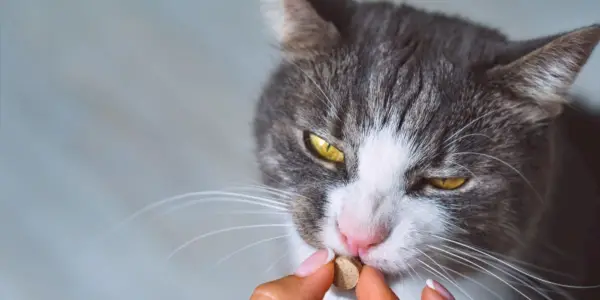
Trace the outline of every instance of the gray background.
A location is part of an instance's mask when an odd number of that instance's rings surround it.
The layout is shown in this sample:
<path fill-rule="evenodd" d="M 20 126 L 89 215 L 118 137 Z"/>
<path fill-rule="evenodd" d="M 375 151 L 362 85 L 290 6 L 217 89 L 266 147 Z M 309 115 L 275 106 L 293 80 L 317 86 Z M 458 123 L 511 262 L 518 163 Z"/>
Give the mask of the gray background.
<path fill-rule="evenodd" d="M 1 39 L 0 168 L 0 299 L 247 299 L 254 285 L 288 271 L 283 263 L 265 273 L 270 264 L 284 253 L 283 243 L 275 241 L 248 249 L 217 267 L 213 262 L 249 243 L 283 234 L 282 228 L 235 231 L 201 240 L 180 253 L 167 265 L 165 255 L 190 238 L 215 229 L 252 224 L 281 224 L 279 218 L 262 215 L 221 214 L 234 208 L 222 201 L 191 206 L 163 215 L 165 207 L 110 232 L 112 226 L 147 204 L 178 194 L 256 182 L 250 126 L 254 101 L 268 71 L 278 60 L 259 12 L 258 0 L 136 0 L 69 1 L 65 0 L 0 0 Z M 600 21 L 600 1 L 501 0 L 412 1 L 423 7 L 457 13 L 499 27 L 517 39 L 552 33 Z M 596 52 L 576 84 L 575 90 L 600 96 L 600 51 Z M 235 209 L 258 209 L 250 205 L 238 205 Z M 590 106 L 600 108 L 600 102 Z"/>

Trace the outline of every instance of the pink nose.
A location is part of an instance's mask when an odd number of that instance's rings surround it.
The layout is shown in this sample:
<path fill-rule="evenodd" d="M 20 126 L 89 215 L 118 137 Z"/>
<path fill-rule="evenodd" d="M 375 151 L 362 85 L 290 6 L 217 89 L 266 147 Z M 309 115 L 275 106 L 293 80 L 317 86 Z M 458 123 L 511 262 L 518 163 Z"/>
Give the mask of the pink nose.
<path fill-rule="evenodd" d="M 368 229 L 353 225 L 351 222 L 347 222 L 345 218 L 341 218 L 338 222 L 338 228 L 343 242 L 348 251 L 354 256 L 364 255 L 373 247 L 378 245 L 386 239 L 388 235 L 388 230 L 383 226 L 376 226 L 375 228 L 371 227 Z"/>

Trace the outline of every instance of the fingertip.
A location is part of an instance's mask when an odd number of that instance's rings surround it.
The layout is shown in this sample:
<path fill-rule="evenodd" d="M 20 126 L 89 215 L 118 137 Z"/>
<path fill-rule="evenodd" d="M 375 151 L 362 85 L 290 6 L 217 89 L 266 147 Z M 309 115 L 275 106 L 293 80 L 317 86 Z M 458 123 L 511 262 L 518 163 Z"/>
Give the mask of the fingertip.
<path fill-rule="evenodd" d="M 333 283 L 335 270 L 333 261 L 323 265 L 318 269 L 311 275 L 306 278 L 306 282 L 310 282 L 310 283 L 314 282 L 324 286 L 331 286 Z"/>
<path fill-rule="evenodd" d="M 333 284 L 335 269 L 334 262 L 331 260 L 319 268 L 312 277 L 318 277 L 323 280 L 331 284 Z"/>
<path fill-rule="evenodd" d="M 322 299 L 327 291 L 329 290 L 333 283 L 334 279 L 334 263 L 331 261 L 323 265 L 312 274 L 307 277 L 303 278 L 301 289 L 303 295 L 309 296 L 309 299 Z"/>
<path fill-rule="evenodd" d="M 295 276 L 287 276 L 282 278 L 268 282 L 262 284 L 255 288 L 251 296 L 250 300 L 281 299 L 285 299 L 287 294 L 295 294 L 299 292 L 298 287 L 301 283 L 301 279 Z"/>
<path fill-rule="evenodd" d="M 312 274 L 317 270 L 326 264 L 330 263 L 335 257 L 334 252 L 330 249 L 322 249 L 317 251 L 310 256 L 302 262 L 294 274 L 300 277 L 306 277 Z"/>

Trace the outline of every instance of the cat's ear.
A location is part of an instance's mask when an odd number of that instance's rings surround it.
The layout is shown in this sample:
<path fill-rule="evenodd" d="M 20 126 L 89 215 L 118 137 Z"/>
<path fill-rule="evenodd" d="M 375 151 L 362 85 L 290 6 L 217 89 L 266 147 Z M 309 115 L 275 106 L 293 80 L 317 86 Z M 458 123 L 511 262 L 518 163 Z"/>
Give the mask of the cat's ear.
<path fill-rule="evenodd" d="M 332 48 L 339 42 L 340 36 L 339 32 L 335 25 L 321 16 L 311 1 L 307 0 L 261 0 L 263 14 L 267 20 L 284 55 L 295 57 L 310 56 L 320 52 L 326 51 Z"/>
<path fill-rule="evenodd" d="M 545 117 L 554 117 L 562 112 L 565 99 L 569 90 L 600 40 L 600 23 L 564 33 L 546 37 L 513 43 L 497 60 L 498 65 L 487 71 L 488 75 L 492 82 L 510 90 L 520 97 L 532 99 L 547 115 Z"/>

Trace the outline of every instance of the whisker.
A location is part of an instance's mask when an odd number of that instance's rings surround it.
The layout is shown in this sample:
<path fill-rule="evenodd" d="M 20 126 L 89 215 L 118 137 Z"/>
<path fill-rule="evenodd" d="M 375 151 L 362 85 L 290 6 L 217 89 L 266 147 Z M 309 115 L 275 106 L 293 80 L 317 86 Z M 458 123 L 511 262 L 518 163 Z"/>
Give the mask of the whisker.
<path fill-rule="evenodd" d="M 216 214 L 220 214 L 235 215 L 237 214 L 242 215 L 254 215 L 252 214 L 261 215 L 287 215 L 290 213 L 288 212 L 275 211 L 261 210 L 237 210 L 235 211 L 216 212 Z"/>
<path fill-rule="evenodd" d="M 425 282 L 425 281 L 419 274 L 416 270 L 411 264 L 407 264 L 408 270 L 407 268 L 407 272 L 412 279 L 415 280 L 418 278 L 420 282 Z M 412 273 L 411 271 L 412 269 Z"/>
<path fill-rule="evenodd" d="M 416 278 L 411 271 L 411 269 L 412 269 L 414 273 L 414 268 L 411 267 L 413 266 L 408 265 L 410 269 L 407 269 L 407 272 L 412 279 L 415 280 L 416 280 Z"/>
<path fill-rule="evenodd" d="M 419 274 L 415 269 L 416 268 L 412 267 L 409 263 L 408 267 L 414 272 L 414 277 L 409 270 L 407 270 L 412 279 L 415 280 L 416 280 L 415 277 L 416 275 L 417 279 L 418 277 L 420 282 L 425 282 L 425 281 Z M 416 296 L 413 295 L 415 299 L 419 298 L 420 300 L 420 297 Z"/>
<path fill-rule="evenodd" d="M 420 281 L 424 281 L 423 279 L 412 265 L 409 264 L 408 267 L 413 271 L 416 276 L 417 277 L 418 277 Z"/>
<path fill-rule="evenodd" d="M 481 283 L 476 280 L 469 277 L 459 272 L 454 270 L 451 268 L 442 266 L 442 268 L 443 268 L 461 277 L 462 278 L 467 280 L 475 284 L 484 289 L 488 292 L 493 295 L 498 299 L 503 300 L 501 296 L 485 285 Z"/>
<path fill-rule="evenodd" d="M 493 110 L 481 116 L 476 118 L 458 130 L 444 141 L 444 143 L 446 143 L 456 136 L 469 127 L 478 121 L 494 113 L 496 113 L 500 111 L 502 111 L 502 109 L 495 109 L 497 110 Z"/>
<path fill-rule="evenodd" d="M 248 229 L 258 228 L 281 227 L 290 227 L 294 224 L 259 224 L 257 225 L 251 225 L 230 227 L 228 228 L 212 231 L 195 237 L 188 241 L 184 243 L 171 252 L 167 257 L 167 261 L 171 260 L 171 258 L 184 249 L 189 246 L 203 239 L 217 234 L 234 231 Z"/>
<path fill-rule="evenodd" d="M 490 266 L 496 270 L 498 270 L 505 274 L 509 275 L 512 278 L 517 278 L 513 276 L 523 275 L 516 273 L 518 274 L 511 274 L 507 272 L 507 270 L 500 268 L 504 266 L 495 265 L 490 262 L 485 260 L 481 260 L 476 258 L 479 253 L 468 252 L 467 256 L 476 260 L 484 262 L 486 265 Z M 470 264 L 477 266 L 475 267 L 470 265 L 462 264 L 465 266 L 481 271 L 485 272 L 489 272 L 489 270 L 482 266 L 475 264 L 472 260 L 468 260 L 464 258 L 462 258 Z M 523 281 L 517 282 L 509 279 L 505 279 L 510 283 L 515 285 L 530 286 L 526 283 L 521 282 Z M 455 254 L 459 254 L 456 248 L 445 245 L 441 245 L 449 250 L 447 251 L 454 252 Z M 429 246 L 433 249 L 439 249 L 434 246 Z"/>
<path fill-rule="evenodd" d="M 567 299 L 571 300 L 574 298 L 561 288 L 554 285 L 549 285 L 544 283 L 536 282 L 532 279 L 522 274 L 515 272 L 511 269 L 507 268 L 508 269 L 502 269 L 507 267 L 499 265 L 495 265 L 499 270 L 503 270 L 507 272 L 511 272 L 515 273 L 511 275 L 521 279 L 526 282 L 525 285 L 530 287 L 534 290 L 543 291 L 547 295 L 551 292 L 559 294 L 563 296 Z"/>
<path fill-rule="evenodd" d="M 469 233 L 467 229 L 463 228 L 458 225 L 451 222 L 452 221 L 444 220 L 444 218 L 440 218 L 438 221 L 448 227 L 445 229 L 454 229 L 461 233 L 466 234 L 468 234 Z"/>
<path fill-rule="evenodd" d="M 211 195 L 218 196 L 237 197 L 250 199 L 260 201 L 271 204 L 276 205 L 288 206 L 289 204 L 285 202 L 279 200 L 268 198 L 238 193 L 227 192 L 221 191 L 208 191 L 204 192 L 201 192 L 204 194 L 201 196 L 209 196 Z"/>
<path fill-rule="evenodd" d="M 133 213 L 117 224 L 100 236 L 100 238 L 113 232 L 133 221 L 137 218 L 144 214 L 160 207 L 179 200 L 183 200 L 188 198 L 200 196 L 208 196 L 222 193 L 218 195 L 223 195 L 222 192 L 226 195 L 234 196 L 242 198 L 245 197 L 251 199 L 260 201 L 264 201 L 265 199 L 259 197 L 255 197 L 241 194 L 216 191 L 204 191 L 202 192 L 192 192 L 178 195 L 167 198 L 147 205 L 143 207 L 137 211 Z M 265 202 L 275 205 L 279 205 L 284 204 L 275 200 L 270 200 Z M 256 203 L 245 200 L 246 201 L 239 200 L 238 202 Z M 282 208 L 278 207 L 271 207 L 276 209 L 283 210 Z"/>
<path fill-rule="evenodd" d="M 289 255 L 289 253 L 287 252 L 285 253 L 274 261 L 274 262 L 267 267 L 263 273 L 267 273 L 271 271 L 272 269 L 276 267 L 276 265 Z"/>
<path fill-rule="evenodd" d="M 415 259 L 422 264 L 424 266 L 429 269 L 430 272 L 434 275 L 440 276 L 441 277 L 449 282 L 454 286 L 462 293 L 471 300 L 475 300 L 467 293 L 455 282 L 446 276 L 418 258 Z"/>
<path fill-rule="evenodd" d="M 478 155 L 486 157 L 497 161 L 503 164 L 508 167 L 520 176 L 533 191 L 536 195 L 539 200 L 543 203 L 545 202 L 544 198 L 541 195 L 535 188 L 531 182 L 517 169 L 513 166 L 501 159 L 491 155 L 475 152 L 458 152 L 456 153 L 452 153 L 449 155 Z"/>
<path fill-rule="evenodd" d="M 288 60 L 288 64 L 289 63 L 293 65 L 308 78 L 321 93 L 324 97 L 327 102 L 328 103 L 325 103 L 329 108 L 331 111 L 335 107 L 333 103 L 329 97 L 327 95 L 322 88 L 316 81 L 313 77 L 312 77 L 303 69 L 296 63 L 294 61 Z"/>
<path fill-rule="evenodd" d="M 430 256 L 423 251 L 419 249 L 416 249 L 418 252 L 430 260 L 436 265 L 443 271 L 443 267 L 435 260 Z M 449 278 L 451 277 L 448 273 L 444 271 L 444 272 Z M 456 283 L 455 281 L 454 283 Z"/>
<path fill-rule="evenodd" d="M 251 248 L 267 242 L 273 241 L 291 236 L 290 234 L 285 234 L 287 235 L 282 235 L 274 237 L 263 239 L 253 243 L 247 245 L 225 256 L 218 261 L 217 260 L 216 265 L 219 265 L 230 259 L 232 257 L 239 253 Z"/>
<path fill-rule="evenodd" d="M 489 136 L 481 133 L 473 133 L 471 134 L 467 134 L 459 137 L 453 140 L 452 143 L 453 144 L 465 138 L 470 137 L 477 136 L 484 137 L 491 141 L 495 140 L 493 139 Z"/>
<path fill-rule="evenodd" d="M 473 172 L 468 168 L 467 167 L 455 162 L 450 162 L 450 163 L 458 166 L 464 169 L 468 172 L 474 177 L 477 177 L 474 172 Z"/>
<path fill-rule="evenodd" d="M 214 202 L 218 202 L 222 201 L 225 202 L 242 203 L 251 204 L 268 208 L 274 209 L 281 212 L 287 212 L 288 210 L 287 208 L 275 205 L 268 204 L 259 202 L 255 200 L 242 199 L 232 198 L 208 198 L 202 199 L 191 200 L 181 204 L 172 207 L 161 214 L 161 216 L 168 215 L 187 207 L 202 203 Z"/>
<path fill-rule="evenodd" d="M 515 274 L 522 278 L 526 281 L 533 285 L 542 286 L 548 287 L 545 289 L 543 289 L 547 292 L 553 292 L 559 294 L 569 300 L 575 300 L 574 297 L 562 288 L 554 285 L 544 284 L 546 283 L 535 282 L 531 279 L 521 274 L 517 273 Z"/>
<path fill-rule="evenodd" d="M 508 106 L 504 106 L 500 108 L 491 111 L 481 116 L 476 118 L 451 135 L 451 136 L 444 140 L 445 147 L 446 146 L 450 145 L 448 144 L 452 144 L 456 141 L 452 141 L 452 143 L 449 143 L 450 140 L 455 137 L 463 131 L 474 124 L 478 121 L 494 113 L 502 112 L 502 111 L 515 109 L 522 105 L 518 104 L 516 105 Z M 490 138 L 490 140 L 494 140 L 492 139 Z M 489 139 L 489 136 L 485 136 L 488 137 Z M 478 135 L 480 134 L 475 134 Z"/>
<path fill-rule="evenodd" d="M 300 194 L 292 192 L 274 188 L 264 185 L 249 185 L 245 186 L 241 186 L 232 188 L 229 189 L 232 190 L 251 190 L 256 191 L 263 192 L 275 195 L 282 196 L 289 198 L 296 197 L 306 198 L 306 197 Z"/>
<path fill-rule="evenodd" d="M 534 291 L 555 292 L 563 296 L 568 299 L 572 299 L 574 298 L 561 288 L 554 285 L 548 285 L 549 289 L 545 289 L 540 287 L 540 285 L 545 283 L 536 282 L 524 275 L 520 273 L 516 272 L 513 274 L 508 272 L 510 271 L 514 272 L 515 271 L 503 265 L 491 264 L 489 261 L 479 260 L 508 275 L 512 278 L 516 279 L 523 285 L 530 288 Z M 571 277 L 566 274 L 543 268 L 530 263 L 525 262 L 517 260 L 515 258 L 490 251 L 486 251 L 482 249 L 479 250 L 486 252 L 491 255 L 495 255 L 501 257 L 507 260 L 512 260 L 520 264 L 525 265 L 545 271 L 549 272 L 566 277 Z M 469 256 L 473 255 L 477 257 L 483 255 L 470 251 Z M 451 250 L 454 250 L 454 248 L 445 245 L 443 246 Z"/>
<path fill-rule="evenodd" d="M 455 257 L 461 260 L 463 260 L 479 268 L 479 270 L 494 277 L 508 286 L 516 292 L 520 294 L 528 300 L 533 300 L 521 291 L 505 280 L 496 274 L 477 264 L 459 255 L 450 252 L 440 248 L 430 245 L 431 248 L 441 252 L 440 254 L 443 255 L 449 259 L 454 261 L 460 264 L 468 267 L 472 267 L 452 257 Z M 445 256 L 443 253 L 449 254 Z"/>
<path fill-rule="evenodd" d="M 465 252 L 448 246 L 443 246 L 450 250 L 454 251 L 454 253 L 459 254 L 460 254 L 465 257 L 471 258 L 481 262 L 507 275 L 516 280 L 521 284 L 526 287 L 529 288 L 548 300 L 552 300 L 544 293 L 530 284 L 529 284 L 516 276 L 510 273 L 483 259 L 476 257 Z M 439 251 L 440 249 L 436 247 Z"/>
<path fill-rule="evenodd" d="M 582 286 L 563 284 L 558 283 L 547 280 L 528 273 L 513 265 L 504 261 L 484 252 L 466 244 L 449 239 L 436 235 L 437 238 L 441 239 L 446 241 L 466 248 L 484 255 L 516 271 L 534 279 L 545 283 L 555 285 L 566 288 L 579 289 L 586 289 L 599 288 L 600 285 L 588 286 Z"/>
<path fill-rule="evenodd" d="M 529 268 L 534 268 L 542 271 L 551 273 L 560 276 L 568 278 L 575 279 L 575 277 L 566 273 L 560 272 L 550 269 L 538 266 L 532 263 L 526 262 L 507 255 L 488 250 L 482 249 L 478 249 L 490 255 L 495 256 L 500 259 L 502 259 L 513 262 L 516 266 L 520 265 L 525 266 Z M 479 257 L 483 256 L 481 253 L 471 252 L 471 254 Z"/>

